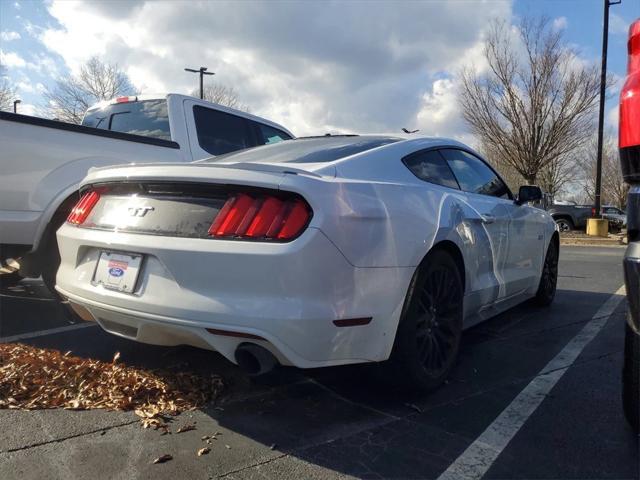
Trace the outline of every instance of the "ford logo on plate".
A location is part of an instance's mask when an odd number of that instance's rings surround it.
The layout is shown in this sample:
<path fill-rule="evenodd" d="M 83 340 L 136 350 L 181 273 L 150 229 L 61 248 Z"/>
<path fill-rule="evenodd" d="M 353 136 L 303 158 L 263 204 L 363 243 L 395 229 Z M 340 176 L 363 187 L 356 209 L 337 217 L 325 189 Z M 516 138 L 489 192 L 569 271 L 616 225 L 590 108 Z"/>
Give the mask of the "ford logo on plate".
<path fill-rule="evenodd" d="M 112 276 L 116 277 L 120 277 L 124 274 L 124 270 L 120 269 L 122 268 L 115 267 L 113 267 L 109 269 L 109 274 Z"/>

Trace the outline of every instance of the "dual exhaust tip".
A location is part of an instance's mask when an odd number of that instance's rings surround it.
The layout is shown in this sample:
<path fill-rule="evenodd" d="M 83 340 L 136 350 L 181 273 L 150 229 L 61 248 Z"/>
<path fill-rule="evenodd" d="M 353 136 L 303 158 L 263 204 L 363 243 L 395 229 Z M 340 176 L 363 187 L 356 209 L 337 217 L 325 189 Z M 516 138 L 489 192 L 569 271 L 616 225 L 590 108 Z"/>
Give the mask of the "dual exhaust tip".
<path fill-rule="evenodd" d="M 265 348 L 256 344 L 250 343 L 242 343 L 237 348 L 235 352 L 235 359 L 239 367 L 250 376 L 257 376 L 266 374 L 270 372 L 277 366 L 279 362 L 271 352 Z"/>

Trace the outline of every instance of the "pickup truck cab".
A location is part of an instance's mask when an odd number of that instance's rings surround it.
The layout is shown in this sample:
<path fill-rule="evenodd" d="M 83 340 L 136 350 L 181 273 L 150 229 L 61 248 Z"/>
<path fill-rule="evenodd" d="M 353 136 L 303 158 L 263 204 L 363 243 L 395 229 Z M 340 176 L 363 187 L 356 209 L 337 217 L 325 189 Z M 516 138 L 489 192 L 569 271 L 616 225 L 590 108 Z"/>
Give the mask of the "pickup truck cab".
<path fill-rule="evenodd" d="M 41 275 L 48 287 L 53 288 L 56 270 L 59 262 L 55 232 L 64 221 L 78 198 L 78 185 L 92 167 L 101 167 L 126 163 L 189 162 L 246 148 L 294 138 L 293 134 L 281 125 L 247 113 L 180 94 L 170 94 L 162 96 L 122 97 L 96 105 L 87 110 L 82 125 L 77 125 L 0 111 L 0 179 L 0 280 L 5 285 L 18 281 L 20 277 L 36 277 Z"/>

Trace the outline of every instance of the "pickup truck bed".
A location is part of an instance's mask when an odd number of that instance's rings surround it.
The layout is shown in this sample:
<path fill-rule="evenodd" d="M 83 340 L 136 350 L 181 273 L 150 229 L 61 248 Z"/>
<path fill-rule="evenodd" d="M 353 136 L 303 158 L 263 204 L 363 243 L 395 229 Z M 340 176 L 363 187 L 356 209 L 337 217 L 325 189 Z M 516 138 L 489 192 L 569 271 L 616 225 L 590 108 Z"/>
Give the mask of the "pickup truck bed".
<path fill-rule="evenodd" d="M 0 113 L 0 247 L 0 281 L 5 282 L 8 263 L 23 276 L 42 276 L 48 287 L 53 288 L 55 274 L 59 261 L 55 233 L 78 199 L 77 187 L 91 168 L 133 163 L 188 162 L 226 153 L 240 149 L 293 138 L 293 134 L 280 125 L 253 115 L 184 95 L 171 94 L 160 97 L 123 97 L 98 104 L 86 112 L 84 126 L 4 112 Z"/>
<path fill-rule="evenodd" d="M 140 159 L 163 161 L 178 161 L 185 158 L 177 142 L 148 137 L 99 129 L 10 113 L 0 112 L 0 142 L 3 146 L 2 159 L 2 171 L 0 192 L 0 244 L 31 244 L 37 248 L 38 231 L 53 213 L 47 211 L 51 206 L 56 207 L 76 191 L 76 186 L 91 167 L 112 165 Z"/>

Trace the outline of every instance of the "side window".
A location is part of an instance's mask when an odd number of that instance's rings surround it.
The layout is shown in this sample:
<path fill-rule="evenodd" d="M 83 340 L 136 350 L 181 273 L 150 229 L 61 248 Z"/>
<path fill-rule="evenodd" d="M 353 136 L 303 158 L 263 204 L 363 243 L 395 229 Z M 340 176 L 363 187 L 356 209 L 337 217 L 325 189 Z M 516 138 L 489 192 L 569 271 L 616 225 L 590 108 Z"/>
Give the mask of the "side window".
<path fill-rule="evenodd" d="M 458 184 L 452 172 L 444 158 L 438 151 L 434 150 L 413 153 L 402 160 L 405 165 L 415 176 L 422 180 L 447 187 L 458 189 Z"/>
<path fill-rule="evenodd" d="M 252 138 L 248 123 L 244 118 L 212 109 L 196 105 L 193 108 L 197 136 L 199 145 L 204 150 L 214 155 L 219 155 L 254 146 L 256 146 Z"/>
<path fill-rule="evenodd" d="M 282 141 L 291 139 L 291 136 L 280 130 L 273 127 L 255 122 L 253 122 L 257 128 L 258 134 L 258 144 L 270 144 L 277 143 Z"/>
<path fill-rule="evenodd" d="M 511 194 L 508 188 L 492 169 L 487 166 L 482 160 L 464 151 L 455 149 L 443 149 L 441 151 L 454 174 L 462 190 L 468 192 L 498 197 L 508 199 L 512 198 Z"/>

